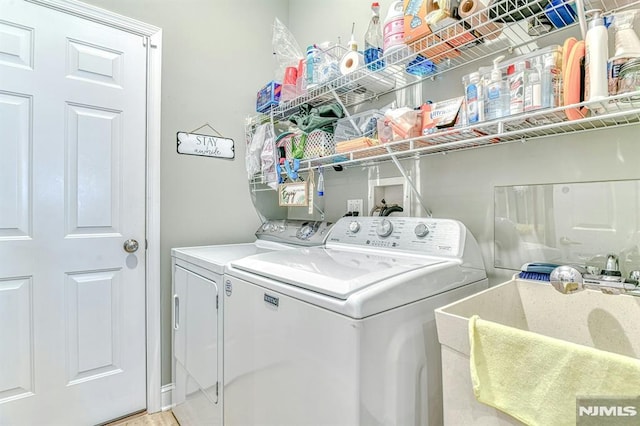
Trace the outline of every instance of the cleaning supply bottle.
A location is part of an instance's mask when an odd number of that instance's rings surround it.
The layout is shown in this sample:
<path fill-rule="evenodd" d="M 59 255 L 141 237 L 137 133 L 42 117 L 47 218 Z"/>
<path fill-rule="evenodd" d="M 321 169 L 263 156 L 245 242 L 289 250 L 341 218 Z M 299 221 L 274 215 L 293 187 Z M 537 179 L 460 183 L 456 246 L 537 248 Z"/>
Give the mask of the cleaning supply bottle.
<path fill-rule="evenodd" d="M 379 13 L 380 6 L 378 2 L 373 2 L 371 6 L 372 14 L 364 40 L 365 45 L 364 56 L 368 68 L 375 71 L 384 67 L 384 62 L 381 58 L 383 54 L 383 35 Z"/>
<path fill-rule="evenodd" d="M 385 55 L 406 48 L 404 41 L 404 24 L 403 1 L 399 0 L 400 1 L 394 1 L 390 6 L 384 22 L 383 33 L 383 51 Z"/>
<path fill-rule="evenodd" d="M 525 88 L 529 73 L 527 61 L 520 61 L 515 64 L 515 71 L 509 76 L 509 89 L 510 95 L 509 110 L 511 115 L 518 114 L 524 112 L 524 106 Z"/>
<path fill-rule="evenodd" d="M 630 60 L 636 58 L 640 58 L 640 40 L 634 29 L 634 22 L 637 15 L 640 11 L 636 9 L 617 13 L 613 17 L 614 36 L 615 52 L 613 57 L 609 59 L 607 68 L 608 72 L 609 95 L 612 96 L 618 94 L 618 78 L 621 68 Z"/>
<path fill-rule="evenodd" d="M 484 93 L 482 81 L 481 81 L 479 72 L 474 72 L 462 78 L 465 86 L 465 96 L 467 119 L 468 124 L 475 124 L 484 121 Z"/>
<path fill-rule="evenodd" d="M 491 120 L 508 116 L 509 114 L 509 91 L 508 82 L 503 78 L 501 69 L 499 68 L 499 64 L 504 58 L 504 56 L 499 56 L 493 60 L 493 69 L 490 75 L 490 79 L 486 85 L 485 90 L 485 116 L 487 120 Z"/>
<path fill-rule="evenodd" d="M 534 65 L 527 71 L 525 85 L 524 108 L 525 112 L 536 110 L 542 108 L 542 83 L 541 78 L 542 70 L 541 57 L 531 59 Z"/>
<path fill-rule="evenodd" d="M 560 47 L 549 53 L 544 54 L 542 58 L 541 82 L 542 102 L 542 108 L 554 108 L 562 105 L 562 71 L 561 67 L 562 57 L 562 51 Z"/>
<path fill-rule="evenodd" d="M 308 45 L 306 52 L 306 76 L 307 88 L 315 87 L 318 83 L 318 77 L 317 79 L 318 71 L 318 66 L 319 62 L 318 51 L 317 47 L 314 45 Z"/>
<path fill-rule="evenodd" d="M 608 33 L 604 23 L 600 10 L 592 11 L 593 17 L 589 25 L 589 29 L 586 34 L 585 39 L 585 88 L 584 99 L 588 101 L 598 101 L 608 96 L 608 83 L 607 72 L 608 50 Z"/>

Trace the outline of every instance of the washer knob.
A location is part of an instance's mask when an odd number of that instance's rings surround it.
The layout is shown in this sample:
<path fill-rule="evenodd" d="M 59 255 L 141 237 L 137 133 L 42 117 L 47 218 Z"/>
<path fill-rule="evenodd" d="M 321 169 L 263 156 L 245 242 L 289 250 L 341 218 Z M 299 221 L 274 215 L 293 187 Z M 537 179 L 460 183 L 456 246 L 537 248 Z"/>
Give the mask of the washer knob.
<path fill-rule="evenodd" d="M 354 234 L 360 231 L 361 227 L 359 222 L 355 221 L 351 221 L 349 225 L 349 231 Z"/>
<path fill-rule="evenodd" d="M 385 219 L 383 219 L 378 225 L 376 230 L 377 234 L 381 237 L 386 237 L 390 235 L 393 231 L 393 225 L 389 220 Z"/>
<path fill-rule="evenodd" d="M 414 231 L 416 236 L 419 237 L 424 237 L 428 235 L 430 231 L 426 224 L 422 223 L 420 223 L 415 227 Z"/>

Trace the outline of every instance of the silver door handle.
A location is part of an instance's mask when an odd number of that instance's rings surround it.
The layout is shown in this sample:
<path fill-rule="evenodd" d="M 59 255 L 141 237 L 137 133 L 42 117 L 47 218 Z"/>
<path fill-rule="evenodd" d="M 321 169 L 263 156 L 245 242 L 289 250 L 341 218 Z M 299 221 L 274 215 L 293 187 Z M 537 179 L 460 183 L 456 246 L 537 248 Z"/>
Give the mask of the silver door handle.
<path fill-rule="evenodd" d="M 137 251 L 139 247 L 139 243 L 134 239 L 129 239 L 125 241 L 123 246 L 125 251 L 128 253 L 133 253 Z"/>

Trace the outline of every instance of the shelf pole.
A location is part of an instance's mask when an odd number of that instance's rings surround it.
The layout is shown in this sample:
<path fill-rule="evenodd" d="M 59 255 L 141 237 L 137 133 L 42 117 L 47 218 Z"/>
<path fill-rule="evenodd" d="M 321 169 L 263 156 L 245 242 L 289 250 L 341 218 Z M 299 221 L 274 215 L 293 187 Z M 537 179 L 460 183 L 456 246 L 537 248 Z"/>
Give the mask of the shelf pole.
<path fill-rule="evenodd" d="M 575 1 L 578 17 L 582 37 L 584 40 L 586 35 L 587 29 L 587 23 L 585 13 L 584 0 L 575 0 Z"/>
<path fill-rule="evenodd" d="M 395 165 L 398 169 L 403 177 L 409 184 L 421 206 L 425 211 L 428 217 L 432 217 L 432 213 L 430 209 L 426 205 L 420 193 L 414 183 L 412 179 L 407 174 L 405 169 L 393 153 L 391 147 L 387 146 L 386 149 Z"/>

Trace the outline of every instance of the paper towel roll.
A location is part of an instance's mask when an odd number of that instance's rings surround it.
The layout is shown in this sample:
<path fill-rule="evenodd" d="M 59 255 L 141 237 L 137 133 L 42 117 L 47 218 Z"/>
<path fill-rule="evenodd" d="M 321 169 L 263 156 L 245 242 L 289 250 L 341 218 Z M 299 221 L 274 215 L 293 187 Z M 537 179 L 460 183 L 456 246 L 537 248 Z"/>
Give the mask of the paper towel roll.
<path fill-rule="evenodd" d="M 463 19 L 479 34 L 488 40 L 496 39 L 501 33 L 501 24 L 495 22 L 491 22 L 485 10 L 486 6 L 484 3 L 479 0 L 462 0 L 459 6 L 458 12 L 459 16 Z"/>
<path fill-rule="evenodd" d="M 340 72 L 344 75 L 352 75 L 353 79 L 352 81 L 364 88 L 375 93 L 379 93 L 389 91 L 395 87 L 395 78 L 384 69 L 374 71 L 370 71 L 365 65 L 364 56 L 360 53 L 355 51 L 351 51 L 344 55 L 340 63 Z"/>

